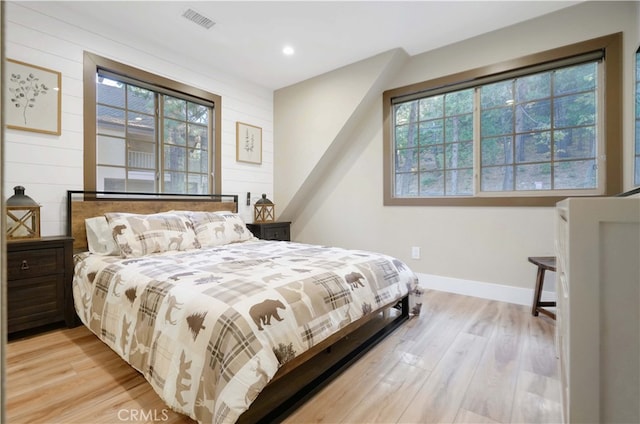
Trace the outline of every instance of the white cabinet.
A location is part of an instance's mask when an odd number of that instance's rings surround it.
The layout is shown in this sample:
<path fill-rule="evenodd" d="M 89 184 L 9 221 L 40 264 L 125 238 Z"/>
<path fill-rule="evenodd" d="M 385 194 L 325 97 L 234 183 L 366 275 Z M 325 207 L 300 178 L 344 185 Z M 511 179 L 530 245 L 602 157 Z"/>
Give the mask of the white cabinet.
<path fill-rule="evenodd" d="M 556 205 L 557 301 L 556 341 L 562 376 L 564 420 L 570 423 L 636 423 L 640 422 L 640 206 L 640 198 L 569 198 Z"/>

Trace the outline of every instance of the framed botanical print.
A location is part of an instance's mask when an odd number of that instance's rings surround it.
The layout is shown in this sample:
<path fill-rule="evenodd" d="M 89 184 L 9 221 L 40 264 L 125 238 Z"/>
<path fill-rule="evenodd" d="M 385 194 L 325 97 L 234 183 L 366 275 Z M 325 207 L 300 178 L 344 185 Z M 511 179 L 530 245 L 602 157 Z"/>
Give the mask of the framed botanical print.
<path fill-rule="evenodd" d="M 262 160 L 262 129 L 259 127 L 240 122 L 236 122 L 236 161 L 261 164 Z"/>
<path fill-rule="evenodd" d="M 7 58 L 6 65 L 5 120 L 8 128 L 57 135 L 61 135 L 61 73 L 56 71 Z"/>

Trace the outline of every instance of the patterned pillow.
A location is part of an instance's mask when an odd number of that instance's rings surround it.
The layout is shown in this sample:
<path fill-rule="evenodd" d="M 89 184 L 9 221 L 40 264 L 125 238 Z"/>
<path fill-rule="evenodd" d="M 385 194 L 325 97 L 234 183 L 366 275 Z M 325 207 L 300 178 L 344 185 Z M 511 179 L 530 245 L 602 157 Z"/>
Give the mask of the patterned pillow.
<path fill-rule="evenodd" d="M 168 212 L 154 214 L 110 213 L 105 214 L 115 240 L 119 246 L 123 257 L 127 258 L 144 256 L 148 254 L 169 251 L 181 251 L 200 247 L 190 220 L 184 215 Z"/>
<path fill-rule="evenodd" d="M 237 213 L 229 212 L 183 211 L 185 212 L 179 212 L 187 216 L 191 221 L 198 241 L 202 247 L 218 246 L 227 244 L 256 239 L 247 227 L 244 221 Z"/>

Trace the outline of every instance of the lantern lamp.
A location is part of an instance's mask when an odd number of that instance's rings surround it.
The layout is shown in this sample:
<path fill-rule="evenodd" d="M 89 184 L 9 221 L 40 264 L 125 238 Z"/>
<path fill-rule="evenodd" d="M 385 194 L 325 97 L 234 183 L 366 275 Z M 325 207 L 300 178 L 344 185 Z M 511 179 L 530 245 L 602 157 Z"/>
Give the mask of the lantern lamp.
<path fill-rule="evenodd" d="M 257 201 L 254 206 L 254 222 L 258 223 L 269 222 L 273 222 L 275 219 L 275 205 L 271 200 L 267 199 L 266 194 L 262 194 L 262 198 Z"/>
<path fill-rule="evenodd" d="M 6 235 L 8 240 L 17 239 L 29 239 L 40 238 L 40 205 L 30 197 L 24 194 L 26 189 L 22 186 L 16 186 L 14 189 L 14 195 L 8 198 L 6 202 L 7 220 L 7 233 Z"/>

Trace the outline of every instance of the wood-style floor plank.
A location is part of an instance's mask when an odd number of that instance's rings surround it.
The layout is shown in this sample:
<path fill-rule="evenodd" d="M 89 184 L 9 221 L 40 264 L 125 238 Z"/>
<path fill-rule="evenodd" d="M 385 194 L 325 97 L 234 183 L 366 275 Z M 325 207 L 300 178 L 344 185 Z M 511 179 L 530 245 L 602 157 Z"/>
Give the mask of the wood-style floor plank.
<path fill-rule="evenodd" d="M 365 355 L 286 419 L 284 423 L 391 423 L 395 422 L 484 423 L 555 423 L 561 421 L 561 397 L 558 367 L 554 344 L 555 322 L 544 316 L 532 317 L 528 307 L 428 290 L 423 303 L 423 315 L 409 321 Z M 168 409 L 141 375 L 123 361 L 84 327 L 61 329 L 9 342 L 7 349 L 7 417 L 9 423 L 147 423 L 194 424 L 191 419 Z"/>

